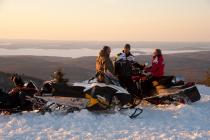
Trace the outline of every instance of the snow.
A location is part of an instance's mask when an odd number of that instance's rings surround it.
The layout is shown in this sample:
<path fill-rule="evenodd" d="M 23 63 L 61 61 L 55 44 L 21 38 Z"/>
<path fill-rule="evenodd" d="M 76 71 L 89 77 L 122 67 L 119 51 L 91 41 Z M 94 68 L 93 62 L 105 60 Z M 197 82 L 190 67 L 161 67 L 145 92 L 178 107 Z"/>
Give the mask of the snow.
<path fill-rule="evenodd" d="M 144 112 L 137 119 L 130 119 L 127 115 L 122 113 L 108 114 L 98 114 L 89 112 L 85 110 L 66 115 L 58 114 L 49 114 L 41 115 L 35 112 L 25 112 L 21 114 L 16 114 L 8 116 L 0 115 L 0 139 L 38 139 L 36 140 L 51 139 L 55 140 L 64 139 L 71 139 L 75 140 L 82 139 L 123 139 L 163 139 L 210 139 L 210 92 L 210 88 L 202 85 L 197 85 L 202 97 L 201 100 L 190 105 L 183 105 L 175 106 L 173 105 L 161 106 L 143 105 Z"/>

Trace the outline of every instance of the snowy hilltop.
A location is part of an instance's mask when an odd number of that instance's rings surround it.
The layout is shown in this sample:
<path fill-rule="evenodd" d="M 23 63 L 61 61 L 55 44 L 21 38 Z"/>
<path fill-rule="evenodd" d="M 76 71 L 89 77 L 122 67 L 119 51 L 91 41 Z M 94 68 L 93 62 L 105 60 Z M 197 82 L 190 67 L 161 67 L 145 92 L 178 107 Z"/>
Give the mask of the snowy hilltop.
<path fill-rule="evenodd" d="M 144 111 L 137 119 L 131 119 L 126 115 L 121 113 L 111 114 L 99 114 L 88 112 L 86 109 L 79 112 L 71 113 L 67 115 L 57 114 L 49 114 L 41 115 L 35 112 L 25 112 L 21 114 L 16 114 L 8 116 L 0 115 L 0 139 L 48 139 L 96 139 L 210 139 L 210 112 L 209 108 L 210 104 L 210 88 L 202 85 L 197 86 L 202 97 L 200 101 L 189 105 L 181 105 L 177 106 L 171 105 L 158 106 L 148 105 L 141 105 Z"/>

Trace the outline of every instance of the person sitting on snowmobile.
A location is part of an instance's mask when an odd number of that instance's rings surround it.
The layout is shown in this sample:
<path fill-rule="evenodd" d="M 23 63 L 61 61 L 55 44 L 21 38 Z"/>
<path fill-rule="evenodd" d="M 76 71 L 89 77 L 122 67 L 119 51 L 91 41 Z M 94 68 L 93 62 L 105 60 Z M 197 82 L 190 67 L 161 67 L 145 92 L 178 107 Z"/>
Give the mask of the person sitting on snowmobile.
<path fill-rule="evenodd" d="M 68 79 L 64 79 L 63 77 L 64 75 L 63 73 L 60 69 L 54 72 L 53 73 L 51 76 L 53 79 L 48 81 L 45 81 L 43 84 L 43 86 L 41 90 L 40 94 L 45 93 L 55 93 L 60 94 L 64 91 L 63 90 L 67 89 L 65 88 L 68 87 L 67 82 L 68 84 Z"/>
<path fill-rule="evenodd" d="M 137 88 L 135 84 L 132 79 L 132 69 L 134 68 L 138 68 L 143 69 L 144 67 L 144 65 L 142 65 L 138 64 L 135 60 L 135 57 L 131 54 L 130 50 L 131 48 L 130 44 L 126 44 L 124 47 L 124 49 L 121 53 L 117 54 L 117 57 L 115 59 L 115 73 L 117 76 L 122 87 L 127 88 L 128 92 L 132 94 L 137 95 Z"/>
<path fill-rule="evenodd" d="M 99 53 L 99 55 L 96 60 L 96 74 L 97 80 L 98 82 L 102 82 L 109 83 L 108 77 L 111 78 L 115 79 L 114 74 L 114 67 L 111 59 L 110 58 L 111 48 L 108 46 L 104 46 L 102 50 Z"/>
<path fill-rule="evenodd" d="M 155 51 L 153 53 L 152 62 L 152 66 L 145 68 L 145 72 L 151 72 L 151 75 L 154 80 L 160 80 L 164 75 L 164 69 L 165 65 L 164 60 L 162 53 L 160 49 L 155 49 Z"/>
<path fill-rule="evenodd" d="M 8 94 L 12 96 L 12 95 L 16 95 L 20 90 L 20 89 L 24 87 L 24 83 L 21 77 L 17 75 L 14 75 L 10 78 L 11 80 L 14 84 L 15 87 L 12 89 L 11 88 L 11 92 L 10 90 Z"/>
<path fill-rule="evenodd" d="M 172 82 L 172 78 L 173 80 L 174 76 L 164 76 L 164 70 L 165 66 L 164 59 L 162 53 L 160 49 L 155 49 L 155 51 L 153 53 L 152 62 L 152 66 L 144 68 L 146 73 L 149 72 L 152 74 L 148 76 L 148 78 L 147 83 L 148 87 L 152 88 L 156 88 L 156 90 L 161 89 L 165 89 L 163 88 L 169 87 L 173 84 Z"/>
<path fill-rule="evenodd" d="M 68 79 L 64 79 L 63 77 L 64 75 L 62 71 L 60 70 L 58 70 L 54 72 L 52 76 L 53 80 L 51 80 L 51 82 L 56 83 L 60 83 L 63 84 L 61 83 L 66 84 L 68 81 Z"/>
<path fill-rule="evenodd" d="M 25 108 L 29 105 L 25 98 L 26 96 L 31 97 L 33 97 L 34 94 L 38 92 L 36 88 L 33 84 L 32 82 L 28 82 L 25 86 L 23 80 L 20 76 L 16 75 L 14 75 L 10 78 L 11 80 L 14 84 L 15 87 L 11 89 L 8 93 L 8 99 L 12 105 L 16 106 L 21 105 L 21 107 Z"/>

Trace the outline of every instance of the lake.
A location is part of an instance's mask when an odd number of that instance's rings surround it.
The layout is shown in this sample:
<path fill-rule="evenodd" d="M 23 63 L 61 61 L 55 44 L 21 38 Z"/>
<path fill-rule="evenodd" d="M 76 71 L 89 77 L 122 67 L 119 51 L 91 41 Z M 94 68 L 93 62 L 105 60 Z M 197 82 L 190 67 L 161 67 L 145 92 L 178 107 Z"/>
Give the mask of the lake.
<path fill-rule="evenodd" d="M 121 52 L 123 47 L 127 42 L 121 42 L 89 41 L 50 41 L 22 40 L 0 40 L 0 55 L 22 55 L 45 56 L 69 57 L 76 58 L 86 56 L 97 56 L 99 51 L 104 45 L 109 45 L 112 49 L 111 56 L 115 56 L 117 53 Z M 154 48 L 161 48 L 164 54 L 181 53 L 187 53 L 203 51 L 210 51 L 210 43 L 206 42 L 129 42 L 127 43 L 131 44 L 133 54 L 136 55 L 149 55 L 153 53 Z"/>

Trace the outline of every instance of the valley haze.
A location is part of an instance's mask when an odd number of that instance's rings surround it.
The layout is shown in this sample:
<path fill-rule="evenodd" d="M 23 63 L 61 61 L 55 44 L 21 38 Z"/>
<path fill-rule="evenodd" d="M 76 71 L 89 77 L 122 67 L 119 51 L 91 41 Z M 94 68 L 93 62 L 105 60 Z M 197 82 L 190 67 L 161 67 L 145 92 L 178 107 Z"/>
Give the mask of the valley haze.
<path fill-rule="evenodd" d="M 142 64 L 146 62 L 150 62 L 152 53 L 154 48 L 158 48 L 162 49 L 165 58 L 166 68 L 166 75 L 172 75 L 183 76 L 186 80 L 199 82 L 204 78 L 205 72 L 209 70 L 210 66 L 210 43 L 206 42 L 134 42 L 136 41 L 131 42 L 113 41 L 115 42 L 99 41 L 63 41 L 29 40 L 6 40 L 0 39 L 0 71 L 11 73 L 16 73 L 23 74 L 44 80 L 50 80 L 52 72 L 60 68 L 64 71 L 66 78 L 69 78 L 70 82 L 83 81 L 89 79 L 95 75 L 95 61 L 99 51 L 104 45 L 109 45 L 112 49 L 111 56 L 114 57 L 117 53 L 121 52 L 123 47 L 126 43 L 130 43 L 132 48 L 132 52 L 136 57 L 136 61 Z"/>

